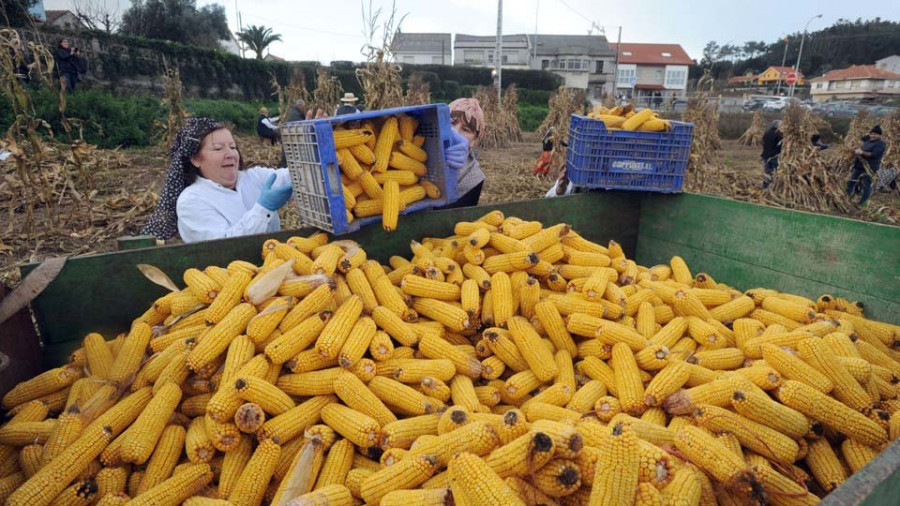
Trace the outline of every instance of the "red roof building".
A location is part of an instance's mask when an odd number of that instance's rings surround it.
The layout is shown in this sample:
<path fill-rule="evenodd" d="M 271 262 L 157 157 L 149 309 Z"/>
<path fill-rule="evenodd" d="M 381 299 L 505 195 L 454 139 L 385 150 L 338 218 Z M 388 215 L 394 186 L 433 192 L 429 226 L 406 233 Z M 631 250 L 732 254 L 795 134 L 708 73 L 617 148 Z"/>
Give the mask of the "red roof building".
<path fill-rule="evenodd" d="M 829 100 L 846 99 L 875 98 L 881 96 L 900 96 L 900 74 L 887 71 L 872 65 L 854 65 L 847 68 L 830 71 L 823 75 L 810 80 L 811 86 L 811 94 L 814 101 L 821 102 Z"/>

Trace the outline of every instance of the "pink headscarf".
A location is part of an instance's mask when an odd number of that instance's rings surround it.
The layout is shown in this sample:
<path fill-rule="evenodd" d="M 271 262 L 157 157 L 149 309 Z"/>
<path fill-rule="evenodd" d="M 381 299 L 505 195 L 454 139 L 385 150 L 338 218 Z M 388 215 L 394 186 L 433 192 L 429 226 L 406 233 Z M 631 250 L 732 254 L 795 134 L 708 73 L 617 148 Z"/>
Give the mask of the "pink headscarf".
<path fill-rule="evenodd" d="M 473 98 L 460 98 L 450 103 L 449 107 L 451 115 L 456 112 L 462 113 L 465 123 L 474 122 L 476 129 L 476 133 L 479 137 L 484 130 L 484 113 L 477 99 Z"/>

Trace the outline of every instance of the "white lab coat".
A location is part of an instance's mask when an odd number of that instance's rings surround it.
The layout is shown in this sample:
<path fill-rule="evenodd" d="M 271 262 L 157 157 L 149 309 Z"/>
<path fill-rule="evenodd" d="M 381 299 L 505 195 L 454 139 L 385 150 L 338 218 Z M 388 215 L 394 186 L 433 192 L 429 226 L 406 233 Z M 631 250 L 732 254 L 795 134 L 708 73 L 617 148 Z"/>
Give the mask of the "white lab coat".
<path fill-rule="evenodd" d="M 280 220 L 277 211 L 270 211 L 257 203 L 262 188 L 271 173 L 277 174 L 273 187 L 292 183 L 288 169 L 274 169 L 262 167 L 252 167 L 238 173 L 238 179 L 234 191 L 210 180 L 200 177 L 180 194 L 177 203 L 178 230 L 181 237 L 186 243 L 268 232 L 280 231 Z"/>

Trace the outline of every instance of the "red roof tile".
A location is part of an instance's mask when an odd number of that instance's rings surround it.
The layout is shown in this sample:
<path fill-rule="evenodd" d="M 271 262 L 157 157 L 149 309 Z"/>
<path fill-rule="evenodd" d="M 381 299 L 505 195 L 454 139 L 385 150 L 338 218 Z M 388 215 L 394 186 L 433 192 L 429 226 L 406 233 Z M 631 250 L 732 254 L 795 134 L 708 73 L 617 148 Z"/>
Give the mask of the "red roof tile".
<path fill-rule="evenodd" d="M 890 72 L 877 68 L 873 65 L 854 65 L 844 69 L 835 70 L 828 72 L 822 76 L 812 79 L 813 82 L 836 81 L 844 80 L 865 79 L 881 79 L 900 80 L 900 74 Z"/>
<path fill-rule="evenodd" d="M 682 47 L 676 44 L 621 43 L 621 49 L 618 56 L 619 63 L 632 64 L 669 65 L 690 65 L 694 63 Z M 615 52 L 619 45 L 611 42 L 610 46 Z M 671 55 L 667 57 L 662 54 L 667 53 Z"/>

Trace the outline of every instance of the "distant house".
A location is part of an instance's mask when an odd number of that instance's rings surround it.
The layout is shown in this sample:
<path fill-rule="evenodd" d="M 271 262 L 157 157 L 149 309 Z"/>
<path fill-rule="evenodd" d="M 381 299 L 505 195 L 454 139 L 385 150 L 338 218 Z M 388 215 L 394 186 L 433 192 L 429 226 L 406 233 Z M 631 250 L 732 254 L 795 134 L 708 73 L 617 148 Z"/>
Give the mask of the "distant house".
<path fill-rule="evenodd" d="M 229 37 L 224 39 L 220 39 L 218 42 L 220 50 L 234 55 L 241 56 L 241 47 L 234 33 L 229 32 Z"/>
<path fill-rule="evenodd" d="M 688 69 L 694 62 L 679 44 L 624 43 L 611 45 L 618 53 L 618 66 L 616 82 L 617 95 L 623 94 L 639 104 L 650 105 L 650 98 L 661 98 L 666 101 L 674 97 L 684 97 L 687 87 Z"/>
<path fill-rule="evenodd" d="M 729 78 L 727 82 L 729 86 L 734 87 L 751 87 L 756 84 L 757 76 L 752 74 L 746 74 L 748 75 L 736 76 Z"/>
<path fill-rule="evenodd" d="M 479 36 L 463 34 L 456 34 L 453 46 L 454 52 L 454 65 L 487 67 L 493 68 L 495 64 L 494 57 L 496 42 L 496 37 L 492 35 L 486 36 Z M 528 36 L 523 34 L 503 35 L 501 62 L 502 68 L 521 69 L 531 68 L 531 53 Z"/>
<path fill-rule="evenodd" d="M 874 65 L 855 65 L 847 68 L 831 71 L 822 76 L 811 79 L 811 94 L 814 101 L 819 102 L 842 99 L 856 99 L 886 97 L 900 97 L 900 73 L 889 72 Z"/>
<path fill-rule="evenodd" d="M 762 73 L 757 76 L 757 83 L 761 86 L 777 85 L 780 80 L 783 86 L 785 85 L 789 75 L 794 72 L 793 67 L 771 66 Z M 798 78 L 795 84 L 797 86 L 801 86 L 805 85 L 805 76 L 798 69 L 797 74 Z"/>
<path fill-rule="evenodd" d="M 593 100 L 602 100 L 604 96 L 613 93 L 614 69 L 615 54 L 605 36 L 599 35 L 538 35 L 527 36 L 531 43 L 533 59 L 530 68 L 550 71 L 564 78 L 566 87 L 587 90 L 587 98 Z"/>
<path fill-rule="evenodd" d="M 270 53 L 268 53 L 263 59 L 263 60 L 268 61 L 277 61 L 275 62 L 285 61 L 285 59 L 274 55 Z"/>
<path fill-rule="evenodd" d="M 87 30 L 87 28 L 75 14 L 68 10 L 46 10 L 45 12 L 47 25 L 70 31 L 74 31 Z"/>
<path fill-rule="evenodd" d="M 894 55 L 875 61 L 875 67 L 880 70 L 883 70 L 894 73 L 900 73 L 900 55 Z"/>
<path fill-rule="evenodd" d="M 416 64 L 426 64 L 453 65 L 451 33 L 411 33 L 397 32 L 392 40 L 391 49 L 397 61 L 401 63 Z"/>

